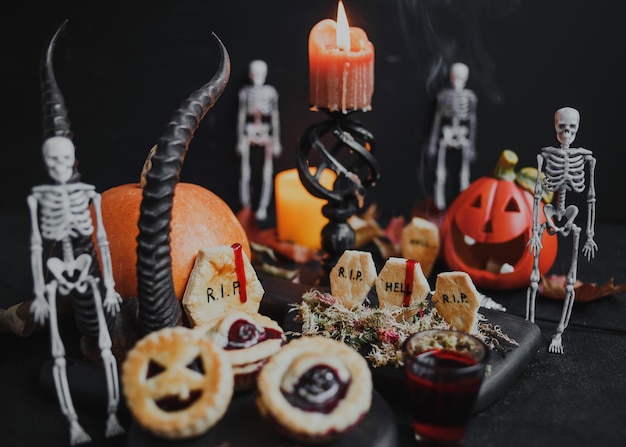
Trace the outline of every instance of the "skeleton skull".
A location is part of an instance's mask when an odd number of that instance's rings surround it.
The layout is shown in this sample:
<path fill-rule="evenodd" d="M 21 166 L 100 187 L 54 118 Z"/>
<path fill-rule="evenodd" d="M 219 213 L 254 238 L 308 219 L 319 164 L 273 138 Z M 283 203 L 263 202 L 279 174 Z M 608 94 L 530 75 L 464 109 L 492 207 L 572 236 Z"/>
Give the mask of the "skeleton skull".
<path fill-rule="evenodd" d="M 45 163 L 49 174 L 51 178 L 60 183 L 66 183 L 72 176 L 74 170 L 75 158 L 75 147 L 70 139 L 62 136 L 54 136 L 46 140 L 43 144 L 42 150 Z"/>
<path fill-rule="evenodd" d="M 452 85 L 455 90 L 462 90 L 465 86 L 469 76 L 469 70 L 468 66 L 462 63 L 454 63 L 451 67 L 450 79 Z"/>
<path fill-rule="evenodd" d="M 266 62 L 262 60 L 255 60 L 250 63 L 249 70 L 249 76 L 254 85 L 259 86 L 264 84 L 266 80 L 267 72 L 268 70 Z"/>
<path fill-rule="evenodd" d="M 580 117 L 579 113 L 576 109 L 569 107 L 564 107 L 556 111 L 555 116 L 555 128 L 558 140 L 561 144 L 563 148 L 568 148 L 574 140 L 579 127 Z"/>

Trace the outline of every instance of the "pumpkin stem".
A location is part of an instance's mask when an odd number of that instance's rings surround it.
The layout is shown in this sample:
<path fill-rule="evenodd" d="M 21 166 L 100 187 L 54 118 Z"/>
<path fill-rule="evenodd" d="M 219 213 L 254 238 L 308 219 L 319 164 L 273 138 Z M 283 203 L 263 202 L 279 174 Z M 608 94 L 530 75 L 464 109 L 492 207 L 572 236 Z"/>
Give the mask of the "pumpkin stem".
<path fill-rule="evenodd" d="M 150 150 L 145 160 L 141 171 L 139 184 L 140 188 L 144 188 L 147 182 L 147 174 L 150 170 L 152 166 L 152 158 L 155 153 L 157 149 L 157 144 L 155 144 Z"/>
<path fill-rule="evenodd" d="M 518 162 L 518 157 L 515 152 L 508 149 L 505 149 L 501 154 L 494 168 L 491 173 L 491 176 L 500 180 L 514 181 L 516 177 L 515 171 L 515 167 Z"/>

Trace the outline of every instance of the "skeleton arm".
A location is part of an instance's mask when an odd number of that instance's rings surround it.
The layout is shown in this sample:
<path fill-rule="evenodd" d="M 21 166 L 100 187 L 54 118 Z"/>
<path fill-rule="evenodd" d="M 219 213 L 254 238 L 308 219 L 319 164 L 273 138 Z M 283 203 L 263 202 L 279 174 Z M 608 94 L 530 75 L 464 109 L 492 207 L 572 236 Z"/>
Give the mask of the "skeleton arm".
<path fill-rule="evenodd" d="M 594 241 L 595 229 L 596 200 L 595 185 L 594 181 L 596 160 L 591 154 L 585 157 L 587 162 L 589 163 L 590 177 L 587 202 L 588 206 L 587 226 L 586 230 L 587 240 L 583 248 L 583 253 L 587 258 L 589 260 L 594 257 L 595 253 L 598 249 L 596 242 Z"/>
<path fill-rule="evenodd" d="M 278 104 L 278 94 L 274 89 L 271 102 L 271 115 L 272 137 L 272 152 L 275 157 L 281 156 L 282 151 L 282 147 L 280 141 L 280 124 Z"/>
<path fill-rule="evenodd" d="M 248 140 L 245 134 L 246 115 L 247 113 L 247 102 L 246 98 L 247 92 L 244 87 L 239 93 L 239 103 L 237 123 L 237 153 L 241 155 L 248 150 L 249 146 Z"/>
<path fill-rule="evenodd" d="M 43 245 L 39 225 L 37 213 L 38 213 L 38 202 L 34 195 L 29 195 L 27 201 L 30 212 L 31 220 L 31 238 L 30 242 L 31 260 L 31 265 L 33 277 L 35 298 L 32 303 L 30 310 L 34 315 L 35 322 L 42 324 L 49 315 L 49 307 L 45 297 L 45 281 L 43 267 L 43 257 L 42 259 Z"/>
<path fill-rule="evenodd" d="M 477 99 L 473 92 L 471 94 L 471 100 L 469 116 L 469 146 L 468 155 L 470 160 L 474 160 L 476 155 L 476 138 L 477 116 Z"/>
<path fill-rule="evenodd" d="M 540 235 L 541 230 L 540 221 L 540 205 L 542 197 L 542 172 L 544 160 L 543 156 L 541 153 L 537 155 L 537 176 L 534 193 L 533 210 L 532 236 L 528 243 L 531 254 L 535 255 L 540 251 L 542 247 Z"/>
<path fill-rule="evenodd" d="M 105 290 L 104 309 L 114 316 L 120 309 L 120 304 L 122 300 L 120 296 L 115 290 L 115 284 L 112 272 L 112 264 L 108 240 L 102 219 L 101 202 L 101 196 L 97 193 L 93 192 L 90 194 L 96 218 L 96 238 L 101 258 Z"/>

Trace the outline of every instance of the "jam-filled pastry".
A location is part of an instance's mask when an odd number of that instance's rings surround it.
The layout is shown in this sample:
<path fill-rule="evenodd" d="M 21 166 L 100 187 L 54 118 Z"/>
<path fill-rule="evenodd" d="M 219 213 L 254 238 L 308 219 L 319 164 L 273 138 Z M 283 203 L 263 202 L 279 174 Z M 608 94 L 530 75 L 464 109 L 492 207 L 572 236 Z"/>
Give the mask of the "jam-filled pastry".
<path fill-rule="evenodd" d="M 197 327 L 200 330 L 205 331 L 208 337 L 224 350 L 233 369 L 236 391 L 255 387 L 257 375 L 271 356 L 277 353 L 286 342 L 286 337 L 280 325 L 270 318 L 258 313 L 250 313 L 235 311 L 213 321 L 211 325 Z"/>
<path fill-rule="evenodd" d="M 307 336 L 291 341 L 272 357 L 260 372 L 257 382 L 258 393 L 256 403 L 260 413 L 274 424 L 280 432 L 292 439 L 300 442 L 319 443 L 331 440 L 355 427 L 370 410 L 372 395 L 372 379 L 370 370 L 365 359 L 353 349 L 341 342 L 320 336 Z"/>
<path fill-rule="evenodd" d="M 216 344 L 199 332 L 183 327 L 163 329 L 149 334 L 137 342 L 129 352 L 122 366 L 122 384 L 128 407 L 138 424 L 146 430 L 159 437 L 171 439 L 183 439 L 197 436 L 205 432 L 220 420 L 225 413 L 233 395 L 234 385 L 232 368 L 223 350 Z"/>

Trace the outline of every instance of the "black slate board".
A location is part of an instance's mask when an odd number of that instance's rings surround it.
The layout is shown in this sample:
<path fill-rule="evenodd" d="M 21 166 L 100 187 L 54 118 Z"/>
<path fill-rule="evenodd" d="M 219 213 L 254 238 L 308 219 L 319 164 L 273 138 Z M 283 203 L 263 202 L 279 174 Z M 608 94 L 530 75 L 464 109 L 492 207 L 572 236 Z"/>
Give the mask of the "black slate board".
<path fill-rule="evenodd" d="M 475 408 L 477 412 L 485 409 L 501 397 L 511 383 L 522 371 L 525 366 L 534 358 L 541 343 L 541 331 L 537 325 L 520 317 L 500 311 L 481 308 L 479 312 L 485 316 L 494 326 L 499 325 L 504 333 L 517 342 L 520 346 L 510 346 L 505 343 L 509 349 L 505 354 L 493 351 L 490 360 L 491 370 L 482 385 Z M 268 277 L 262 282 L 266 292 L 261 305 L 261 311 L 277 321 L 282 322 L 285 329 L 298 330 L 297 324 L 293 320 L 293 315 L 287 313 L 291 304 L 299 301 L 303 293 L 312 288 L 310 285 L 296 284 L 280 279 Z M 403 374 L 401 370 L 391 367 L 372 368 L 375 389 L 386 399 L 393 404 L 401 403 L 405 398 Z"/>
<path fill-rule="evenodd" d="M 500 398 L 514 379 L 522 372 L 524 368 L 534 357 L 541 343 L 541 331 L 537 325 L 517 316 L 511 315 L 504 312 L 486 309 L 480 309 L 480 313 L 484 315 L 490 322 L 501 327 L 503 332 L 513 339 L 518 342 L 519 346 L 507 346 L 509 350 L 505 353 L 492 351 L 489 362 L 491 368 L 482 385 L 474 408 L 475 412 L 482 411 Z M 397 402 L 405 398 L 403 373 L 401 369 L 390 367 L 372 368 L 375 388 L 390 402 Z"/>

